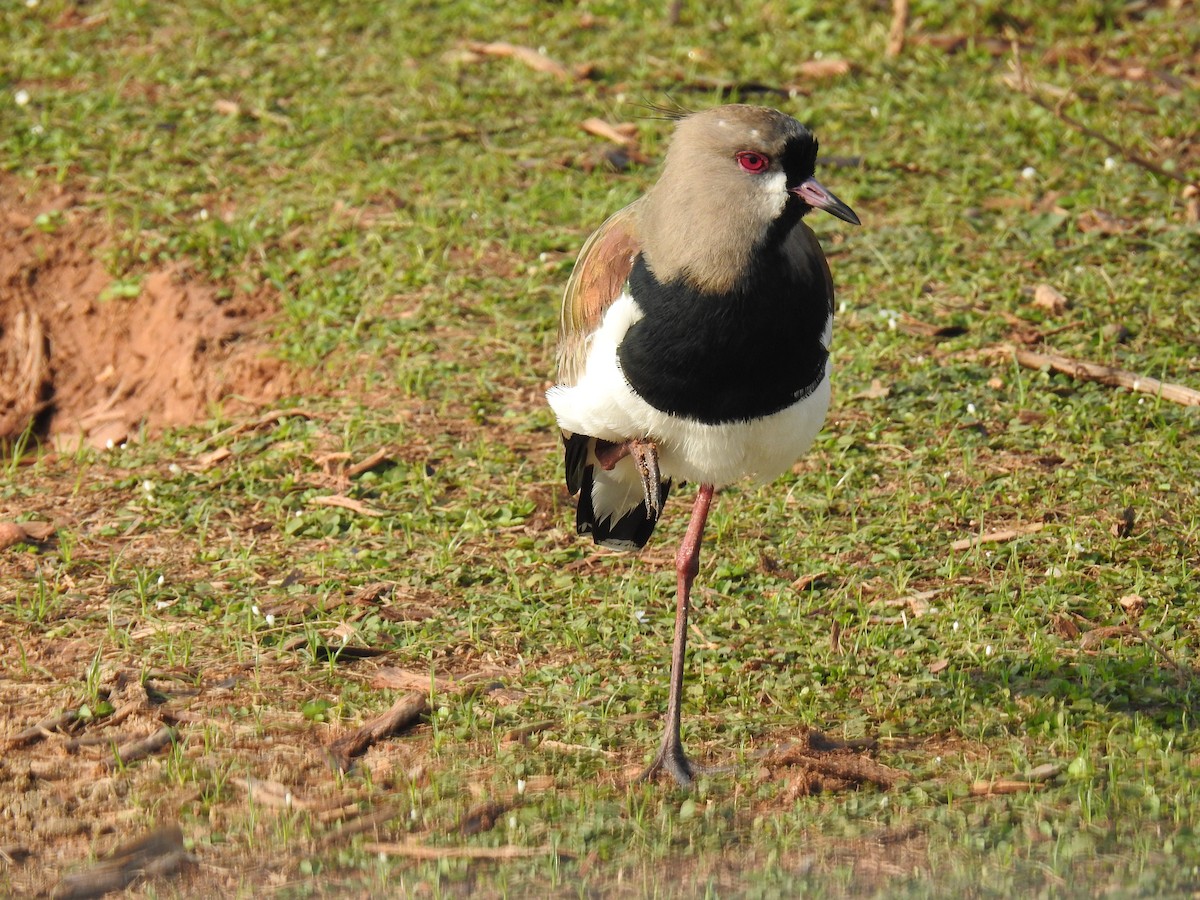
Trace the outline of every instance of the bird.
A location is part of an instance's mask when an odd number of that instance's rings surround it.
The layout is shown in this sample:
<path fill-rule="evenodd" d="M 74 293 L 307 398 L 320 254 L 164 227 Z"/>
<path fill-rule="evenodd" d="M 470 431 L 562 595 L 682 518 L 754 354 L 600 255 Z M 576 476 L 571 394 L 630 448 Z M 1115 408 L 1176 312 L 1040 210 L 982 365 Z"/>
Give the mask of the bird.
<path fill-rule="evenodd" d="M 829 356 L 833 314 L 833 284 L 825 253 L 803 217 L 816 208 L 854 225 L 862 224 L 855 212 L 814 177 L 819 142 L 810 129 L 788 114 L 764 106 L 729 104 L 678 115 L 657 181 L 640 197 L 607 218 L 582 246 L 564 291 L 559 324 L 556 381 L 545 394 L 562 434 L 567 489 L 576 496 L 576 532 L 609 549 L 635 551 L 647 545 L 673 486 L 698 485 L 689 523 L 676 555 L 676 606 L 667 707 L 660 749 L 641 777 L 650 781 L 664 771 L 686 789 L 701 770 L 686 756 L 681 735 L 687 620 L 703 535 L 715 490 L 749 477 L 766 484 L 790 468 L 808 449 L 824 422 L 831 397 Z"/>

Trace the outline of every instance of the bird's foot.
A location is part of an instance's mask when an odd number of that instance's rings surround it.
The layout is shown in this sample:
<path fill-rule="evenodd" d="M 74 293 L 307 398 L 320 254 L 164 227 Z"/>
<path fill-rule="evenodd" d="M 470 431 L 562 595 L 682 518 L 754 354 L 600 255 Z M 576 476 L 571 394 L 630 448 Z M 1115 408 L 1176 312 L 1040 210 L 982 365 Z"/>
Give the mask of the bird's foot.
<path fill-rule="evenodd" d="M 656 520 L 661 510 L 661 478 L 656 444 L 647 440 L 631 440 L 629 443 L 630 451 L 638 470 L 642 484 L 645 505 L 647 513 Z"/>
<path fill-rule="evenodd" d="M 650 439 L 632 439 L 619 444 L 606 441 L 597 441 L 595 452 L 597 460 L 606 471 L 612 470 L 619 461 L 627 456 L 632 457 L 638 471 L 643 489 L 643 495 L 647 513 L 656 520 L 661 511 L 662 489 L 657 447 Z"/>
<path fill-rule="evenodd" d="M 699 771 L 687 757 L 680 742 L 664 742 L 653 761 L 640 775 L 637 780 L 645 782 L 654 780 L 658 774 L 664 771 L 671 775 L 678 785 L 683 788 L 690 788 Z"/>

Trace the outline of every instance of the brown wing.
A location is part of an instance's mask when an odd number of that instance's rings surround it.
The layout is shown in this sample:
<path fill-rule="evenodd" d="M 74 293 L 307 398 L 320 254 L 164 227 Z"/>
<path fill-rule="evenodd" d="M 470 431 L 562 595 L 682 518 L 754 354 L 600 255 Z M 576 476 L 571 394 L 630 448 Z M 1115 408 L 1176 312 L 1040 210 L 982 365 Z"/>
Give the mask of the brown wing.
<path fill-rule="evenodd" d="M 640 200 L 611 215 L 588 240 L 583 247 L 565 289 L 560 320 L 558 351 L 558 383 L 574 386 L 583 370 L 591 335 L 598 328 L 606 310 L 621 293 L 642 243 L 637 233 L 637 207 Z"/>

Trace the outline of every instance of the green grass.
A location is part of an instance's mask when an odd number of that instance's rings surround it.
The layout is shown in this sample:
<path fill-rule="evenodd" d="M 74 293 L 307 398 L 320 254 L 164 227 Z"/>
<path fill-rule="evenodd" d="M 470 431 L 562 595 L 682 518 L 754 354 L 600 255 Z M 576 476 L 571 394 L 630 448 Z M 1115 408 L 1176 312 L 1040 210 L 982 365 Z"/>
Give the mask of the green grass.
<path fill-rule="evenodd" d="M 117 449 L 5 466 L 0 519 L 50 515 L 62 523 L 53 543 L 0 551 L 0 690 L 10 709 L 5 735 L 61 709 L 103 703 L 120 671 L 194 713 L 170 754 L 130 766 L 73 814 L 89 826 L 69 861 L 111 845 L 99 824 L 132 807 L 115 832 L 124 839 L 154 820 L 179 820 L 202 867 L 163 892 L 634 895 L 1184 895 L 1200 889 L 1196 650 L 1199 442 L 1195 409 L 1019 367 L 1001 350 L 1019 319 L 1062 352 L 1200 388 L 1200 240 L 1175 184 L 1129 164 L 1005 85 L 1012 39 L 1031 78 L 1075 92 L 1064 110 L 1137 152 L 1197 177 L 1200 21 L 1189 7 L 1101 3 L 913 5 L 922 32 L 964 36 L 957 53 L 915 39 L 897 61 L 883 58 L 888 12 L 874 4 L 687 5 L 678 28 L 665 24 L 665 4 L 249 4 L 107 2 L 11 4 L 0 14 L 0 139 L 4 167 L 30 193 L 67 185 L 114 236 L 106 264 L 123 285 L 181 259 L 231 295 L 267 289 L 278 297 L 275 352 L 311 378 L 298 416 L 235 433 L 225 418 Z M 864 219 L 860 230 L 817 219 L 838 286 L 835 409 L 813 452 L 771 487 L 735 487 L 719 495 L 704 551 L 686 692 L 685 741 L 704 760 L 741 762 L 739 774 L 704 778 L 693 793 L 626 783 L 653 751 L 665 702 L 674 551 L 692 494 L 681 489 L 644 558 L 601 556 L 572 534 L 553 420 L 539 397 L 551 377 L 558 294 L 587 231 L 653 181 L 655 167 L 584 171 L 576 161 L 599 143 L 577 127 L 588 116 L 639 121 L 642 150 L 659 160 L 670 129 L 640 104 L 721 102 L 709 84 L 801 84 L 801 96 L 761 98 L 813 124 L 826 155 L 862 159 L 820 174 Z M 794 796 L 788 768 L 764 769 L 754 753 L 794 738 L 802 726 L 880 741 L 877 759 L 910 775 L 903 787 Z M 398 690 L 371 684 L 380 665 L 485 684 L 476 694 L 435 694 L 430 723 L 376 747 L 352 774 L 333 776 L 320 748 L 393 702 Z M 318 810 L 256 806 L 236 784 L 247 777 L 277 780 L 303 796 L 396 813 L 375 830 L 342 838 Z M 551 847 L 560 855 L 503 861 L 381 859 L 365 845 L 411 835 L 429 845 Z M 505 59 L 466 60 L 469 40 L 535 45 L 566 65 L 594 64 L 591 80 L 562 81 Z M 1018 777 L 1048 762 L 1063 770 L 1037 792 L 972 797 L 974 782 Z M 331 452 L 358 458 L 393 445 L 393 462 L 341 485 L 320 463 Z M 20 891 L 65 863 L 37 853 L 25 866 L 0 867 L 0 890 Z M 848 76 L 806 83 L 796 66 L 818 53 L 854 63 Z M 458 823 L 483 801 L 512 803 L 489 831 L 465 836 Z M 1050 282 L 1073 301 L 1057 319 L 1029 304 L 1035 284 Z M 954 540 L 1034 522 L 1043 530 L 957 552 Z M 353 643 L 388 650 L 383 660 L 327 660 L 349 627 Z M 339 490 L 384 515 L 373 518 L 311 501 Z M 1099 208 L 1129 223 L 1116 235 L 1087 229 L 1084 214 Z M 0 795 L 21 793 L 14 772 L 32 752 L 11 751 Z M 1088 641 L 1083 632 L 1127 623 L 1145 634 Z M 912 320 L 964 331 L 938 340 L 909 327 Z M 550 723 L 524 742 L 506 736 L 530 723 Z M 1127 507 L 1137 518 L 1128 537 L 1113 530 Z M 382 598 L 355 600 L 359 588 L 383 581 Z M 1119 601 L 1132 594 L 1146 604 L 1136 621 Z M 923 610 L 892 601 L 929 591 Z M 208 467 L 197 460 L 217 448 L 231 455 Z"/>

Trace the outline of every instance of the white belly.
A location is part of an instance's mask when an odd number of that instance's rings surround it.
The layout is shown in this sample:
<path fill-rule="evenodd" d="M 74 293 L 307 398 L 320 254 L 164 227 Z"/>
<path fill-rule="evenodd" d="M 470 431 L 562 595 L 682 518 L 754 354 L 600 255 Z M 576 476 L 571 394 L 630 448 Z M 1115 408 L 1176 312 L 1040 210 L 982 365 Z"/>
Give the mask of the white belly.
<path fill-rule="evenodd" d="M 608 310 L 589 347 L 584 372 L 575 386 L 557 385 L 546 394 L 562 430 L 620 443 L 635 437 L 652 440 L 657 446 L 661 474 L 674 480 L 723 486 L 746 476 L 766 482 L 787 470 L 808 448 L 824 422 L 831 396 L 828 374 L 810 394 L 793 405 L 759 420 L 714 424 L 676 417 L 654 408 L 633 391 L 620 370 L 616 349 L 627 330 L 640 316 L 640 310 L 627 295 L 622 295 Z M 828 328 L 824 343 L 829 346 Z"/>

